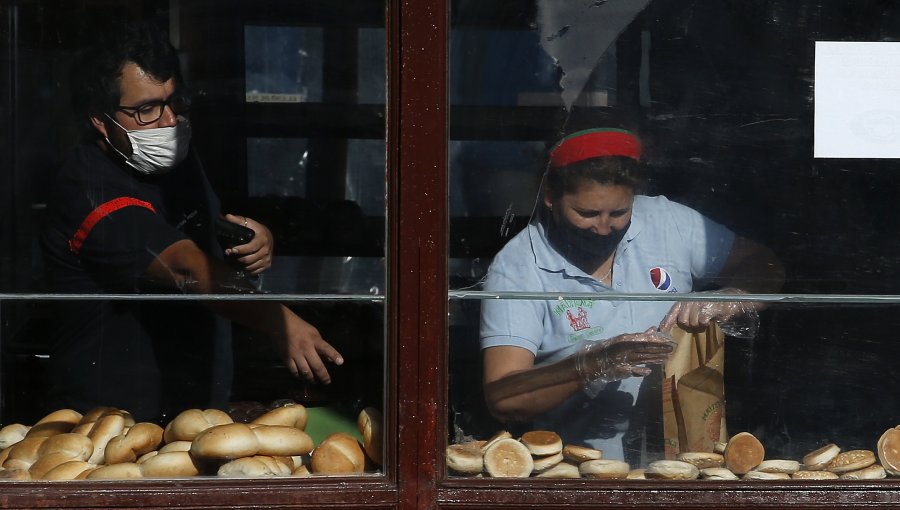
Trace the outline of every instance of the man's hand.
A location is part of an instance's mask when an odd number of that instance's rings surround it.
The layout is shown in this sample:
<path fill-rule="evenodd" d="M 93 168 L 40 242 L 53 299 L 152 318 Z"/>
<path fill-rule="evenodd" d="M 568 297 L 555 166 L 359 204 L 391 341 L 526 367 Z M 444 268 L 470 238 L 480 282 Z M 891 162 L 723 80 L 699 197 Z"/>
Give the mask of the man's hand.
<path fill-rule="evenodd" d="M 230 222 L 247 227 L 254 231 L 254 237 L 249 243 L 225 249 L 226 256 L 232 256 L 243 265 L 246 272 L 254 275 L 262 273 L 271 267 L 274 250 L 274 238 L 266 226 L 245 216 L 226 214 L 225 219 Z"/>
<path fill-rule="evenodd" d="M 302 377 L 310 382 L 318 381 L 324 384 L 330 383 L 331 379 L 323 360 L 324 359 L 337 365 L 342 365 L 344 361 L 339 352 L 323 339 L 316 328 L 292 313 L 286 317 L 288 323 L 283 337 L 279 343 L 280 353 L 286 365 L 295 376 Z"/>
<path fill-rule="evenodd" d="M 575 365 L 582 385 L 587 385 L 596 380 L 609 382 L 635 376 L 648 376 L 651 370 L 646 364 L 664 364 L 675 347 L 675 343 L 669 335 L 658 332 L 651 328 L 642 333 L 626 334 L 617 336 L 606 341 L 586 342 L 576 354 Z"/>

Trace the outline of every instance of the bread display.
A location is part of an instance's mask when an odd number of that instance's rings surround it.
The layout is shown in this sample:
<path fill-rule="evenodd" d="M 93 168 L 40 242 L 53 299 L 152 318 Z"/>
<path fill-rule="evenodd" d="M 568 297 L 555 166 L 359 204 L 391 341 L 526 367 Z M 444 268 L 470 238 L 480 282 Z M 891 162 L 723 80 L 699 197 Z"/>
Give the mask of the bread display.
<path fill-rule="evenodd" d="M 354 474 L 377 469 L 383 460 L 383 428 L 380 410 L 366 406 L 356 417 L 359 438 L 347 432 L 335 432 L 322 439 L 318 445 L 306 431 L 309 415 L 303 404 L 279 402 L 279 406 L 270 409 L 260 406 L 260 412 L 244 418 L 244 422 L 235 422 L 228 413 L 215 409 L 187 409 L 163 426 L 147 422 L 136 422 L 127 411 L 109 407 L 96 407 L 83 415 L 74 410 L 64 409 L 46 415 L 33 425 L 14 423 L 0 429 L 0 480 L 102 480 L 152 478 L 180 478 L 200 476 L 243 477 L 283 476 L 308 477 L 319 475 Z M 480 464 L 482 441 L 470 446 Z"/>

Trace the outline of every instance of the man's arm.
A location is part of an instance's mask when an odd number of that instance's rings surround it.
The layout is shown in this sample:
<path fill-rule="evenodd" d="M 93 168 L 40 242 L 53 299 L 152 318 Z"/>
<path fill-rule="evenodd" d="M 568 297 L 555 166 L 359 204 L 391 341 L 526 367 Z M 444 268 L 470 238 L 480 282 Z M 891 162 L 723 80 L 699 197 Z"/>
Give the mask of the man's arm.
<path fill-rule="evenodd" d="M 270 301 L 214 301 L 205 303 L 209 308 L 233 321 L 270 335 L 276 342 L 283 360 L 291 372 L 310 381 L 330 382 L 330 377 L 322 358 L 339 365 L 343 363 L 341 355 L 321 337 L 317 330 L 282 304 Z M 208 256 L 191 240 L 182 240 L 174 243 L 157 256 L 147 269 L 144 276 L 158 283 L 165 283 L 182 292 L 194 294 L 212 294 L 224 292 L 234 292 L 232 270 L 223 262 Z"/>

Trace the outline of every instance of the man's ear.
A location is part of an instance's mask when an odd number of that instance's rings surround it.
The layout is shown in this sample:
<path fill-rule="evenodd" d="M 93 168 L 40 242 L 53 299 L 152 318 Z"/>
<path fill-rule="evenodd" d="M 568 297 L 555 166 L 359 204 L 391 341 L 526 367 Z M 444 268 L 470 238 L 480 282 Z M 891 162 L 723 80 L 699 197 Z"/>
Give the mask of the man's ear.
<path fill-rule="evenodd" d="M 103 138 L 108 139 L 109 135 L 103 118 L 100 114 L 94 113 L 89 115 L 89 119 L 91 126 L 101 134 Z"/>
<path fill-rule="evenodd" d="M 552 207 L 553 203 L 549 193 L 545 191 L 543 194 L 543 201 L 545 206 L 550 210 L 552 210 Z"/>

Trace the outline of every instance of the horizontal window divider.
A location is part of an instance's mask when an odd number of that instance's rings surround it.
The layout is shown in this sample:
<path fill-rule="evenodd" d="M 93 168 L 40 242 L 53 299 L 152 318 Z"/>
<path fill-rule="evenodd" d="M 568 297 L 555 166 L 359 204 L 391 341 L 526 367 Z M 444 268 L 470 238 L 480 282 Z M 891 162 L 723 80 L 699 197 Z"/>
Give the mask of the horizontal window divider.
<path fill-rule="evenodd" d="M 79 294 L 69 293 L 65 294 L 41 293 L 13 294 L 5 293 L 0 295 L 0 301 L 61 301 L 84 300 L 117 300 L 150 301 L 274 301 L 297 302 L 324 301 L 362 301 L 385 302 L 385 295 L 361 294 L 268 294 L 264 293 L 230 294 L 90 294 Z"/>
<path fill-rule="evenodd" d="M 472 300 L 505 299 L 528 300 L 584 300 L 607 301 L 705 301 L 710 302 L 737 301 L 779 303 L 844 304 L 900 304 L 900 295 L 838 294 L 748 294 L 706 293 L 700 292 L 687 294 L 661 293 L 619 293 L 615 292 L 599 293 L 568 293 L 513 291 L 497 292 L 457 290 L 448 292 L 449 299 Z"/>

